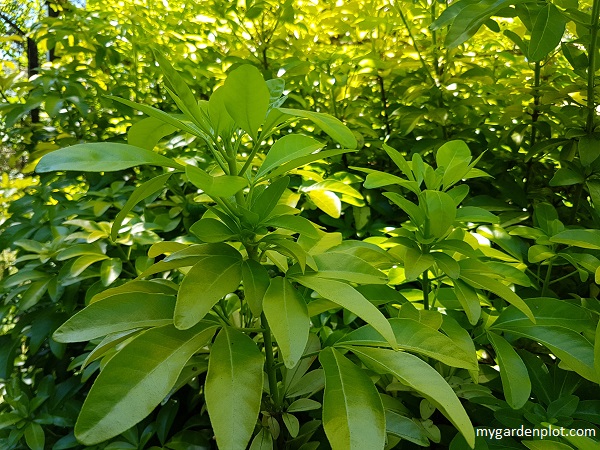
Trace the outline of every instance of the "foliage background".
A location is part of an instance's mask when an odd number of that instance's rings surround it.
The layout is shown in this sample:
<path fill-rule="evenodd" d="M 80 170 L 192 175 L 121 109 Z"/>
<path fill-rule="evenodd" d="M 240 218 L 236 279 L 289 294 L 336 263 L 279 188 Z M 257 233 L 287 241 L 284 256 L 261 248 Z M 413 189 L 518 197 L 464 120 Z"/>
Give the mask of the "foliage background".
<path fill-rule="evenodd" d="M 204 211 L 189 186 L 175 182 L 135 210 L 128 232 L 115 243 L 109 239 L 109 228 L 135 186 L 161 172 L 147 167 L 100 175 L 75 173 L 33 175 L 32 171 L 40 157 L 56 149 L 83 142 L 124 142 L 127 130 L 144 117 L 130 107 L 106 98 L 110 94 L 175 113 L 178 109 L 165 90 L 162 73 L 151 48 L 169 59 L 199 99 L 206 100 L 234 68 L 248 62 L 259 68 L 265 79 L 280 77 L 286 82 L 287 107 L 328 113 L 344 122 L 358 138 L 360 150 L 296 172 L 291 183 L 304 216 L 347 239 L 366 239 L 378 244 L 409 219 L 377 189 L 363 185 L 366 173 L 354 167 L 399 173 L 383 149 L 384 142 L 410 159 L 416 154 L 433 166 L 439 145 L 456 138 L 465 141 L 489 177 L 467 180 L 471 192 L 463 205 L 483 208 L 499 217 L 497 225 L 465 227 L 530 279 L 528 285 L 509 283 L 523 298 L 552 297 L 577 306 L 597 321 L 599 268 L 598 235 L 599 168 L 595 102 L 597 19 L 592 2 L 475 2 L 470 15 L 441 15 L 456 5 L 437 2 L 287 1 L 192 2 L 184 1 L 60 2 L 5 4 L 0 10 L 2 70 L 0 77 L 0 160 L 3 170 L 0 188 L 0 276 L 3 290 L 0 377 L 5 380 L 4 415 L 18 409 L 26 417 L 20 426 L 9 422 L 0 432 L 6 448 L 67 448 L 75 444 L 70 430 L 81 406 L 85 384 L 99 363 L 73 376 L 71 369 L 81 366 L 84 344 L 67 347 L 48 338 L 55 329 L 100 290 L 135 276 L 152 263 L 146 253 L 151 243 L 183 236 Z M 514 420 L 470 399 L 491 395 L 506 401 L 506 386 L 484 369 L 482 384 L 460 382 L 455 386 L 473 419 L 482 417 L 480 425 L 554 421 L 559 424 L 598 426 L 600 407 L 597 385 L 562 367 L 546 354 L 541 360 L 521 355 L 533 379 L 540 361 L 543 375 L 526 411 Z M 113 448 L 147 448 L 187 432 L 209 445 L 211 434 L 207 415 L 197 413 L 198 397 L 170 413 L 168 403 L 136 431 L 115 439 Z M 205 145 L 182 132 L 161 140 L 158 147 L 163 154 L 184 159 L 207 153 Z M 463 315 L 461 322 L 477 346 L 481 366 L 493 366 L 494 349 L 484 335 L 486 318 L 471 326 Z M 423 284 L 397 276 L 391 285 L 416 305 L 423 302 Z M 562 226 L 591 230 L 584 239 L 551 241 Z M 65 256 L 74 236 L 97 247 L 89 254 Z M 292 124 L 290 130 L 303 130 L 335 145 L 325 133 L 310 124 Z M 516 349 L 538 354 L 540 344 L 508 337 Z M 32 74 L 27 51 L 27 37 L 38 47 L 39 63 Z M 190 423 L 169 434 L 175 415 L 190 417 Z M 324 180 L 342 183 L 317 189 L 306 189 Z M 550 382 L 555 390 L 545 396 L 538 389 Z M 454 434 L 445 430 L 442 443 L 449 446 Z M 558 39 L 543 32 L 565 28 Z M 488 311 L 504 309 L 490 306 L 498 297 L 492 293 Z M 347 316 L 335 321 L 355 327 Z M 515 226 L 529 226 L 528 231 L 512 231 Z"/>

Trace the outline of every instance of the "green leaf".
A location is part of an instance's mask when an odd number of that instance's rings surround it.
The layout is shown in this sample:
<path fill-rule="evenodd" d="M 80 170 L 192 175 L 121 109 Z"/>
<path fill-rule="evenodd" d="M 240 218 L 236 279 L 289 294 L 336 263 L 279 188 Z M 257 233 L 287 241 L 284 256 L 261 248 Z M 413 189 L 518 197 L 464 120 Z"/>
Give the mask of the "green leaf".
<path fill-rule="evenodd" d="M 420 251 L 412 248 L 406 247 L 403 256 L 404 267 L 406 279 L 408 281 L 417 279 L 420 275 L 431 267 L 435 262 L 434 256 L 430 254 L 424 254 Z"/>
<path fill-rule="evenodd" d="M 334 193 L 328 190 L 311 190 L 308 192 L 308 196 L 310 199 L 317 207 L 330 216 L 334 218 L 339 218 L 341 215 L 341 209 L 342 207 L 340 198 Z"/>
<path fill-rule="evenodd" d="M 294 286 L 289 283 L 285 278 L 277 277 L 272 279 L 263 299 L 263 309 L 277 343 L 286 367 L 292 369 L 302 356 L 308 340 L 310 324 L 306 302 Z"/>
<path fill-rule="evenodd" d="M 426 221 L 426 217 L 424 211 L 416 205 L 402 196 L 396 193 L 388 192 L 384 192 L 383 195 L 391 200 L 395 204 L 408 214 L 411 220 L 415 226 L 420 226 Z"/>
<path fill-rule="evenodd" d="M 426 237 L 431 236 L 439 238 L 445 235 L 452 225 L 456 217 L 456 206 L 451 196 L 444 192 L 425 190 L 420 198 L 419 204 L 426 212 L 426 217 L 424 233 Z"/>
<path fill-rule="evenodd" d="M 239 331 L 226 327 L 221 330 L 212 347 L 210 354 L 208 372 L 206 377 L 205 390 L 206 403 L 210 419 L 216 438 L 218 448 L 225 449 L 245 449 L 249 442 L 257 422 L 262 397 L 264 356 L 252 339 Z"/>
<path fill-rule="evenodd" d="M 268 428 L 262 427 L 252 441 L 251 445 L 249 450 L 273 450 L 273 438 L 271 432 Z"/>
<path fill-rule="evenodd" d="M 179 290 L 175 307 L 174 322 L 178 329 L 187 329 L 194 325 L 206 315 L 216 303 L 220 299 L 227 294 L 236 290 L 240 283 L 242 275 L 241 263 L 243 258 L 238 251 L 226 244 L 210 244 L 215 246 L 216 254 L 208 255 L 193 265 L 182 281 Z"/>
<path fill-rule="evenodd" d="M 292 231 L 305 235 L 310 238 L 316 239 L 320 236 L 316 227 L 311 221 L 301 216 L 283 215 L 285 216 L 280 216 L 272 217 L 265 221 L 262 225 L 286 229 Z"/>
<path fill-rule="evenodd" d="M 190 227 L 190 231 L 202 241 L 208 243 L 216 243 L 225 241 L 233 237 L 237 234 L 225 224 L 219 220 L 205 217 L 196 222 Z"/>
<path fill-rule="evenodd" d="M 398 344 L 390 324 L 383 314 L 370 302 L 361 294 L 349 285 L 338 281 L 320 278 L 313 275 L 294 275 L 293 279 L 303 285 L 317 292 L 320 296 L 337 304 L 348 310 L 372 325 L 375 330 L 381 334 L 392 348 L 396 348 Z"/>
<path fill-rule="evenodd" d="M 179 128 L 174 126 L 154 117 L 148 117 L 134 123 L 128 130 L 127 135 L 127 141 L 129 145 L 142 148 L 149 150 L 153 150 L 154 148 L 162 138 L 177 131 Z"/>
<path fill-rule="evenodd" d="M 476 274 L 472 272 L 466 273 L 462 270 L 461 274 L 461 278 L 475 288 L 487 290 L 492 292 L 516 307 L 530 318 L 530 320 L 535 324 L 535 319 L 533 314 L 527 304 L 516 294 L 508 287 L 500 282 L 486 275 Z"/>
<path fill-rule="evenodd" d="M 255 317 L 259 317 L 263 309 L 262 305 L 264 296 L 269 286 L 270 280 L 269 275 L 265 267 L 256 261 L 252 260 L 245 260 L 242 264 L 242 278 L 245 298 L 252 313 Z"/>
<path fill-rule="evenodd" d="M 322 113 L 310 111 L 306 111 L 297 109 L 281 108 L 277 108 L 283 113 L 295 117 L 302 117 L 310 120 L 336 141 L 344 148 L 355 149 L 358 144 L 354 135 L 340 120 L 330 115 Z"/>
<path fill-rule="evenodd" d="M 258 129 L 264 121 L 269 107 L 270 97 L 269 91 L 267 85 L 258 69 L 251 65 L 242 65 L 229 73 L 223 87 L 223 102 L 228 113 L 238 126 L 245 131 L 256 141 L 258 134 Z"/>
<path fill-rule="evenodd" d="M 178 375 L 188 359 L 209 341 L 213 336 L 217 326 L 211 323 L 201 323 L 188 330 L 178 330 L 172 325 L 153 328 L 139 335 L 114 356 L 110 360 L 99 374 L 84 403 L 75 426 L 75 435 L 79 441 L 86 445 L 93 445 L 111 438 L 125 431 L 146 417 L 163 400 L 177 380 Z"/>
<path fill-rule="evenodd" d="M 429 254 L 434 257 L 434 259 L 437 266 L 448 276 L 453 279 L 457 279 L 460 275 L 460 266 L 454 258 L 445 253 L 439 252 L 433 252 Z"/>
<path fill-rule="evenodd" d="M 70 276 L 75 277 L 79 275 L 85 271 L 88 267 L 97 262 L 109 259 L 108 255 L 100 254 L 92 254 L 88 255 L 84 255 L 77 258 L 73 263 L 70 268 Z"/>
<path fill-rule="evenodd" d="M 222 85 L 212 93 L 209 100 L 208 107 L 211 123 L 216 133 L 225 139 L 226 139 L 230 136 L 234 126 L 234 122 L 225 107 L 226 89 Z"/>
<path fill-rule="evenodd" d="M 488 331 L 487 335 L 496 353 L 496 361 L 500 368 L 500 372 L 504 395 L 505 398 L 510 407 L 514 409 L 520 409 L 528 401 L 531 394 L 531 383 L 526 365 L 516 352 L 511 344 L 499 335 Z"/>
<path fill-rule="evenodd" d="M 417 391 L 444 414 L 462 434 L 470 445 L 474 445 L 475 435 L 470 419 L 453 390 L 439 373 L 428 364 L 416 356 L 403 352 L 396 352 L 392 350 L 361 347 L 351 347 L 351 351 L 358 356 L 365 365 L 378 373 L 393 375 L 404 384 Z"/>
<path fill-rule="evenodd" d="M 173 295 L 169 295 L 157 293 L 137 292 L 127 292 L 114 295 L 91 304 L 70 318 L 54 332 L 53 339 L 58 342 L 66 343 L 87 341 L 113 333 L 143 327 L 162 326 L 173 322 L 173 314 L 175 306 L 175 299 Z"/>
<path fill-rule="evenodd" d="M 294 438 L 298 435 L 300 427 L 299 420 L 293 415 L 287 412 L 282 413 L 282 419 L 291 436 Z"/>
<path fill-rule="evenodd" d="M 99 143 L 79 144 L 56 150 L 43 156 L 35 170 L 39 173 L 65 170 L 66 171 L 104 172 L 119 171 L 125 169 L 146 164 L 172 168 L 182 170 L 183 166 L 170 159 L 149 150 L 125 144 L 104 142 L 106 143 Z"/>
<path fill-rule="evenodd" d="M 214 176 L 211 175 L 199 168 L 191 165 L 186 165 L 185 170 L 187 176 L 190 182 L 210 196 L 219 197 L 229 197 L 234 195 L 247 186 L 247 180 L 241 177 L 228 175 Z"/>
<path fill-rule="evenodd" d="M 183 78 L 172 66 L 169 61 L 165 58 L 158 51 L 154 51 L 154 56 L 158 62 L 161 69 L 169 85 L 168 88 L 173 89 L 176 95 L 173 97 L 180 109 L 192 120 L 202 127 L 207 132 L 206 117 L 201 110 L 196 98 Z"/>
<path fill-rule="evenodd" d="M 471 370 L 477 370 L 478 368 L 476 360 L 447 336 L 427 325 L 409 318 L 391 318 L 389 323 L 394 333 L 399 348 L 424 355 L 438 360 L 450 366 L 464 368 Z M 336 345 L 371 346 L 390 346 L 372 326 L 367 325 L 350 332 L 338 340 Z"/>
<path fill-rule="evenodd" d="M 319 359 L 325 372 L 325 390 L 323 400 L 323 426 L 330 444 L 333 450 L 348 450 L 383 449 L 385 442 L 385 417 L 383 405 L 379 394 L 372 381 L 364 371 L 355 365 L 334 348 L 328 348 L 320 352 Z"/>
<path fill-rule="evenodd" d="M 571 369 L 590 381 L 597 382 L 598 377 L 594 365 L 594 346 L 587 338 L 572 330 L 565 328 L 554 326 L 536 325 L 512 322 L 514 323 L 506 323 L 494 324 L 491 329 L 509 332 L 532 340 L 540 343 L 548 348 L 555 356 L 559 358 Z"/>
<path fill-rule="evenodd" d="M 301 134 L 288 134 L 277 140 L 271 147 L 257 173 L 257 179 L 263 175 L 284 164 L 290 162 L 299 158 L 307 156 L 323 148 L 326 145 L 311 137 Z"/>
<path fill-rule="evenodd" d="M 470 206 L 459 208 L 456 212 L 456 220 L 460 222 L 493 223 L 499 223 L 499 218 L 495 215 L 488 211 L 482 208 L 476 207 L 471 207 Z"/>
<path fill-rule="evenodd" d="M 43 428 L 39 424 L 34 422 L 30 422 L 25 428 L 24 433 L 25 440 L 28 446 L 32 450 L 44 450 L 45 440 L 45 434 Z"/>
<path fill-rule="evenodd" d="M 251 210 L 257 214 L 261 220 L 267 218 L 279 202 L 282 196 L 286 190 L 290 181 L 290 177 L 286 176 L 275 181 L 265 188 L 256 198 L 252 203 Z"/>
<path fill-rule="evenodd" d="M 459 280 L 454 280 L 454 292 L 465 312 L 469 321 L 473 326 L 477 323 L 481 315 L 481 304 L 476 292 L 467 284 Z"/>
<path fill-rule="evenodd" d="M 130 196 L 125 204 L 116 216 L 111 229 L 111 238 L 114 242 L 117 238 L 119 230 L 125 218 L 137 203 L 152 195 L 165 189 L 166 184 L 168 180 L 173 173 L 165 173 L 149 180 L 137 187 Z"/>
<path fill-rule="evenodd" d="M 581 163 L 584 167 L 588 167 L 597 159 L 600 154 L 600 140 L 596 134 L 589 135 L 583 136 L 579 139 L 578 145 L 578 149 Z"/>
<path fill-rule="evenodd" d="M 200 136 L 204 133 L 192 124 L 188 122 L 184 122 L 174 115 L 162 111 L 145 104 L 136 103 L 126 99 L 120 98 L 115 96 L 107 95 L 106 97 L 113 100 L 143 112 L 149 116 L 156 118 L 165 123 L 169 124 L 178 129 L 180 129 L 196 136 Z"/>
<path fill-rule="evenodd" d="M 385 410 L 386 422 L 386 432 L 391 435 L 401 438 L 423 447 L 429 447 L 430 443 L 424 428 L 415 422 L 416 421 L 390 410 Z"/>
<path fill-rule="evenodd" d="M 559 45 L 565 30 L 566 20 L 559 10 L 551 3 L 547 3 L 540 10 L 535 20 L 531 34 L 530 43 L 528 49 L 528 59 L 531 61 L 539 61 L 543 59 Z"/>
<path fill-rule="evenodd" d="M 442 171 L 443 175 L 442 182 L 445 191 L 454 184 L 462 179 L 467 174 L 470 169 L 469 165 L 472 159 L 470 149 L 464 141 L 458 140 L 455 140 L 444 143 L 436 152 L 436 161 L 438 169 Z"/>
<path fill-rule="evenodd" d="M 595 250 L 600 250 L 600 230 L 588 229 L 569 229 L 561 232 L 550 237 L 550 241 L 554 243 L 576 246 L 577 247 Z"/>
<path fill-rule="evenodd" d="M 313 256 L 318 269 L 318 271 L 315 276 L 329 279 L 340 280 L 362 284 L 387 284 L 387 277 L 381 272 L 362 259 L 351 254 L 332 251 Z"/>
<path fill-rule="evenodd" d="M 108 286 L 118 278 L 122 270 L 122 263 L 121 259 L 117 258 L 112 258 L 103 261 L 100 270 L 101 281 L 104 286 Z"/>
<path fill-rule="evenodd" d="M 561 167 L 563 168 L 558 169 L 553 178 L 549 181 L 549 185 L 553 187 L 562 186 L 568 186 L 583 183 L 585 180 L 585 176 L 581 173 L 565 167 Z"/>
<path fill-rule="evenodd" d="M 324 150 L 301 157 L 282 164 L 270 172 L 269 178 L 273 179 L 281 175 L 286 174 L 294 169 L 304 166 L 313 162 L 323 160 L 329 157 L 335 156 L 350 152 L 354 152 L 356 150 L 342 149 L 337 149 L 335 150 Z M 260 178 L 265 178 L 264 173 Z"/>

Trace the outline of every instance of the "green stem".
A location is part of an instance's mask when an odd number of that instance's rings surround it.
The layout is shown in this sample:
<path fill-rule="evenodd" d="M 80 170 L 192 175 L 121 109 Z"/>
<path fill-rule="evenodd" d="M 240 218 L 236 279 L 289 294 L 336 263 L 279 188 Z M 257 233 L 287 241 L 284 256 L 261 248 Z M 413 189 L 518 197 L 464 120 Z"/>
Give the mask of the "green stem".
<path fill-rule="evenodd" d="M 412 42 L 414 48 L 417 54 L 421 64 L 425 71 L 427 76 L 432 82 L 434 86 L 439 87 L 429 68 L 420 51 L 417 45 L 416 41 L 405 16 L 401 9 L 397 5 L 394 1 L 394 6 L 407 30 L 409 36 Z"/>
<path fill-rule="evenodd" d="M 538 121 L 539 115 L 540 97 L 541 75 L 541 64 L 538 60 L 534 65 L 534 84 L 533 86 L 534 90 L 533 94 L 534 102 L 531 121 L 532 125 L 530 139 L 530 147 L 533 147 L 536 141 L 537 128 L 533 125 Z"/>
<path fill-rule="evenodd" d="M 594 0 L 592 8 L 592 16 L 590 44 L 588 50 L 588 58 L 589 62 L 588 71 L 587 102 L 588 116 L 587 114 L 586 130 L 589 135 L 594 131 L 594 120 L 596 115 L 595 106 L 595 83 L 596 63 L 597 39 L 600 16 L 600 0 Z"/>
<path fill-rule="evenodd" d="M 274 362 L 273 345 L 271 330 L 268 321 L 264 313 L 261 313 L 261 324 L 264 329 L 263 334 L 263 338 L 265 346 L 266 362 L 266 367 L 271 397 L 276 409 L 279 409 L 280 403 L 278 392 L 275 360 Z"/>
<path fill-rule="evenodd" d="M 541 294 L 542 297 L 544 297 L 550 284 L 550 281 L 553 263 L 550 259 L 548 266 L 545 278 L 543 284 Z"/>
<path fill-rule="evenodd" d="M 427 269 L 423 274 L 422 280 L 421 282 L 423 294 L 423 303 L 425 311 L 430 309 L 429 300 L 429 294 L 430 282 Z"/>
<path fill-rule="evenodd" d="M 550 285 L 562 281 L 574 275 L 579 273 L 580 272 L 576 270 L 568 274 L 557 279 L 553 280 L 548 284 Z"/>
<path fill-rule="evenodd" d="M 313 352 L 312 352 L 304 354 L 300 359 L 300 360 L 305 359 L 319 355 L 320 351 L 321 350 Z M 277 368 L 283 366 L 284 364 L 283 362 L 279 362 L 275 364 L 276 369 Z"/>

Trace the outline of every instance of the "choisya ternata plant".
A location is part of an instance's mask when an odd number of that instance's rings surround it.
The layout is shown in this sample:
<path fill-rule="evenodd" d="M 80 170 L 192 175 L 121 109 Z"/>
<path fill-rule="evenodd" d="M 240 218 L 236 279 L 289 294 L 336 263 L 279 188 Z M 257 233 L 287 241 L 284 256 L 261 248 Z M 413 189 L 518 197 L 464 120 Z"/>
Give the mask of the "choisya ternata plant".
<path fill-rule="evenodd" d="M 219 449 L 315 447 L 321 422 L 332 449 L 383 449 L 388 440 L 419 424 L 405 414 L 400 402 L 381 392 L 384 380 L 398 380 L 417 397 L 424 397 L 452 423 L 472 446 L 475 434 L 465 410 L 444 377 L 414 352 L 461 368 L 477 370 L 472 357 L 449 337 L 416 321 L 415 326 L 428 329 L 429 343 L 402 342 L 401 322 L 387 320 L 382 304 L 398 300 L 383 271 L 392 264 L 387 253 L 374 245 L 342 240 L 338 233 L 325 233 L 286 202 L 291 171 L 308 163 L 353 150 L 357 143 L 352 133 L 338 120 L 326 114 L 283 108 L 283 80 L 264 80 L 256 68 L 245 64 L 231 71 L 223 86 L 214 91 L 209 101 L 197 101 L 178 73 L 159 56 L 169 92 L 182 113 L 175 115 L 119 98 L 114 99 L 150 115 L 127 144 L 113 143 L 82 144 L 58 150 L 43 157 L 35 170 L 114 171 L 145 164 L 164 167 L 164 173 L 140 185 L 113 222 L 111 235 L 116 238 L 123 220 L 136 203 L 160 191 L 170 177 L 182 177 L 211 199 L 207 213 L 190 228 L 192 244 L 169 240 L 152 245 L 147 255 L 163 258 L 139 274 L 137 279 L 95 295 L 87 306 L 62 325 L 52 336 L 61 343 L 101 340 L 88 356 L 85 365 L 102 358 L 101 370 L 87 397 L 75 427 L 76 438 L 87 446 L 107 440 L 139 422 L 175 390 L 200 374 L 189 368 L 205 367 L 206 374 L 200 386 Z M 155 143 L 137 139 L 142 126 L 156 127 L 157 122 L 172 130 L 182 130 L 204 142 L 214 165 L 208 172 L 189 162 L 168 158 L 152 151 Z M 365 322 L 365 340 L 339 341 L 311 323 L 311 316 L 321 322 L 327 311 L 341 309 Z M 300 119 L 308 119 L 338 142 L 342 148 L 323 150 L 324 144 L 305 134 L 293 133 L 274 140 L 277 131 Z M 173 283 L 155 275 L 170 272 Z M 443 344 L 432 353 L 430 346 L 437 340 Z M 145 141 L 145 148 L 131 144 Z"/>

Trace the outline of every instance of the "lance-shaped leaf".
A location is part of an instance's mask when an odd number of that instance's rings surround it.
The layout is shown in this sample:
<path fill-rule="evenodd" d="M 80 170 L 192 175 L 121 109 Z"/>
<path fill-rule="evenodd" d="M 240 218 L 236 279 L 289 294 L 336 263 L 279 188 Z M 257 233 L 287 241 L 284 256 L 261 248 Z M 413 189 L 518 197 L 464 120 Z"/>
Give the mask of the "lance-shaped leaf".
<path fill-rule="evenodd" d="M 132 427 L 151 413 L 170 391 L 188 359 L 211 339 L 217 327 L 214 323 L 202 323 L 187 331 L 178 330 L 172 325 L 153 328 L 139 335 L 114 356 L 106 365 L 96 380 L 85 401 L 75 427 L 75 435 L 79 441 L 87 445 L 93 445 L 111 438 Z"/>
<path fill-rule="evenodd" d="M 535 318 L 529 306 L 516 294 L 507 286 L 496 280 L 486 275 L 475 274 L 470 272 L 465 274 L 464 270 L 461 274 L 461 278 L 473 287 L 490 291 L 502 298 L 520 310 L 535 324 Z"/>
<path fill-rule="evenodd" d="M 240 283 L 242 275 L 241 263 L 243 258 L 240 253 L 232 247 L 226 244 L 207 244 L 214 246 L 210 248 L 218 249 L 218 253 L 206 256 L 193 265 L 182 281 L 179 290 L 175 310 L 174 321 L 177 328 L 186 329 L 194 325 L 204 317 L 217 302 L 225 295 L 237 289 Z"/>
<path fill-rule="evenodd" d="M 146 198 L 165 189 L 165 186 L 172 173 L 166 173 L 148 180 L 136 188 L 115 218 L 114 222 L 111 229 L 111 238 L 113 241 L 117 238 L 120 227 L 128 213 L 132 210 L 135 205 Z"/>
<path fill-rule="evenodd" d="M 502 384 L 505 398 L 508 404 L 514 409 L 519 409 L 524 406 L 528 400 L 531 393 L 531 383 L 527 368 L 522 360 L 509 342 L 499 335 L 488 331 L 487 335 L 496 353 L 496 361 L 499 365 Z"/>
<path fill-rule="evenodd" d="M 345 148 L 355 149 L 358 145 L 356 139 L 353 134 L 339 119 L 327 114 L 309 111 L 285 108 L 278 108 L 283 113 L 291 116 L 305 118 L 310 120 L 321 129 Z"/>
<path fill-rule="evenodd" d="M 462 434 L 470 445 L 474 446 L 475 434 L 470 419 L 453 390 L 439 373 L 428 364 L 416 356 L 403 352 L 396 352 L 392 350 L 361 347 L 351 347 L 351 351 L 358 356 L 365 365 L 378 373 L 393 375 L 404 384 L 410 387 L 421 394 L 443 413 L 456 427 Z"/>
<path fill-rule="evenodd" d="M 385 415 L 381 397 L 368 375 L 344 356 L 337 350 L 330 347 L 320 352 L 319 359 L 325 372 L 325 388 L 323 400 L 323 425 L 330 444 L 333 450 L 350 450 L 383 449 L 385 442 Z"/>
<path fill-rule="evenodd" d="M 246 449 L 256 425 L 262 399 L 264 355 L 258 348 L 255 342 L 243 333 L 230 328 L 224 328 L 217 337 L 211 349 L 205 387 L 205 397 L 211 423 L 216 437 L 218 448 L 226 450 L 241 450 Z"/>
<path fill-rule="evenodd" d="M 277 277 L 272 279 L 264 296 L 263 305 L 264 312 L 277 342 L 286 367 L 291 369 L 296 365 L 303 353 L 308 340 L 310 324 L 306 302 L 297 290 L 285 278 Z"/>
<path fill-rule="evenodd" d="M 562 13 L 552 3 L 546 3 L 540 10 L 533 25 L 530 42 L 528 48 L 528 59 L 531 61 L 540 61 L 556 48 L 560 43 L 566 27 L 566 20 Z"/>
<path fill-rule="evenodd" d="M 301 284 L 315 291 L 321 296 L 339 305 L 360 317 L 368 323 L 395 349 L 398 345 L 394 333 L 388 321 L 385 317 L 374 305 L 355 289 L 350 285 L 334 280 L 320 278 L 313 275 L 295 275 L 294 273 L 293 278 Z"/>
<path fill-rule="evenodd" d="M 136 103 L 129 100 L 109 95 L 108 94 L 107 98 L 111 99 L 143 112 L 149 116 L 160 120 L 165 123 L 169 124 L 176 128 L 197 136 L 202 136 L 204 132 L 190 122 L 185 122 L 179 119 L 180 115 L 179 116 L 167 113 L 148 105 Z"/>
<path fill-rule="evenodd" d="M 424 228 L 424 232 L 426 236 L 431 236 L 439 238 L 446 234 L 452 225 L 456 217 L 456 206 L 451 196 L 445 192 L 425 190 L 419 202 L 419 207 L 426 212 L 426 218 Z"/>
<path fill-rule="evenodd" d="M 425 324 L 409 318 L 391 318 L 389 323 L 393 330 L 399 348 L 421 354 L 438 360 L 450 366 L 465 368 L 471 370 L 477 370 L 477 362 L 462 347 L 458 345 L 449 337 Z M 373 346 L 390 346 L 371 325 L 366 325 L 349 333 L 338 340 L 336 345 Z"/>
<path fill-rule="evenodd" d="M 90 304 L 85 308 L 70 318 L 53 333 L 53 340 L 65 343 L 87 341 L 113 333 L 143 327 L 162 326 L 173 322 L 173 314 L 175 306 L 175 296 L 159 293 L 137 292 L 125 292 L 108 297 Z"/>
<path fill-rule="evenodd" d="M 258 136 L 258 130 L 264 121 L 269 107 L 270 95 L 267 85 L 259 71 L 256 67 L 249 65 L 242 65 L 229 74 L 223 86 L 223 102 L 228 113 L 238 126 L 248 133 L 255 141 Z"/>
<path fill-rule="evenodd" d="M 247 186 L 247 179 L 237 176 L 224 175 L 220 176 L 212 176 L 196 166 L 186 165 L 185 170 L 186 174 L 190 181 L 192 183 L 210 196 L 221 197 L 229 197 L 234 195 L 242 189 Z"/>
<path fill-rule="evenodd" d="M 262 164 L 257 173 L 257 178 L 284 164 L 299 158 L 307 156 L 323 148 L 324 144 L 311 137 L 301 134 L 288 134 L 277 140 L 269 150 Z"/>
<path fill-rule="evenodd" d="M 177 131 L 179 128 L 174 126 L 154 117 L 147 117 L 136 122 L 128 129 L 127 136 L 127 141 L 129 145 L 143 148 L 149 150 L 153 150 L 154 148 L 162 138 Z"/>
<path fill-rule="evenodd" d="M 387 278 L 383 273 L 376 269 L 364 260 L 351 254 L 332 251 L 313 256 L 319 272 L 314 275 L 323 278 L 342 280 L 363 284 L 386 284 Z"/>
<path fill-rule="evenodd" d="M 457 298 L 464 310 L 468 318 L 469 322 L 473 325 L 477 323 L 481 315 L 481 304 L 476 292 L 467 284 L 459 280 L 454 280 L 454 292 Z"/>
<path fill-rule="evenodd" d="M 550 241 L 554 243 L 564 244 L 594 250 L 600 250 L 600 230 L 590 229 L 572 229 L 563 231 L 550 237 Z"/>
<path fill-rule="evenodd" d="M 290 179 L 287 175 L 275 181 L 269 185 L 258 195 L 254 198 L 251 207 L 251 211 L 257 214 L 261 220 L 266 219 L 276 206 L 289 185 Z M 281 141 L 283 138 L 277 141 L 277 142 Z"/>
<path fill-rule="evenodd" d="M 36 168 L 36 172 L 40 173 L 63 170 L 70 171 L 99 172 L 106 172 L 117 171 L 145 164 L 172 168 L 182 170 L 183 166 L 168 158 L 149 150 L 120 143 L 90 143 L 88 144 L 79 144 L 57 150 L 43 156 Z"/>
<path fill-rule="evenodd" d="M 265 267 L 256 261 L 252 260 L 245 260 L 242 265 L 242 276 L 244 291 L 244 296 L 252 313 L 255 317 L 259 317 L 263 310 L 263 306 L 262 305 L 265 294 L 269 286 L 270 280 L 269 275 Z"/>
<path fill-rule="evenodd" d="M 231 230 L 226 224 L 216 219 L 205 217 L 196 222 L 190 227 L 190 231 L 202 241 L 208 243 L 216 243 L 225 241 L 232 238 L 236 235 L 235 231 Z"/>

